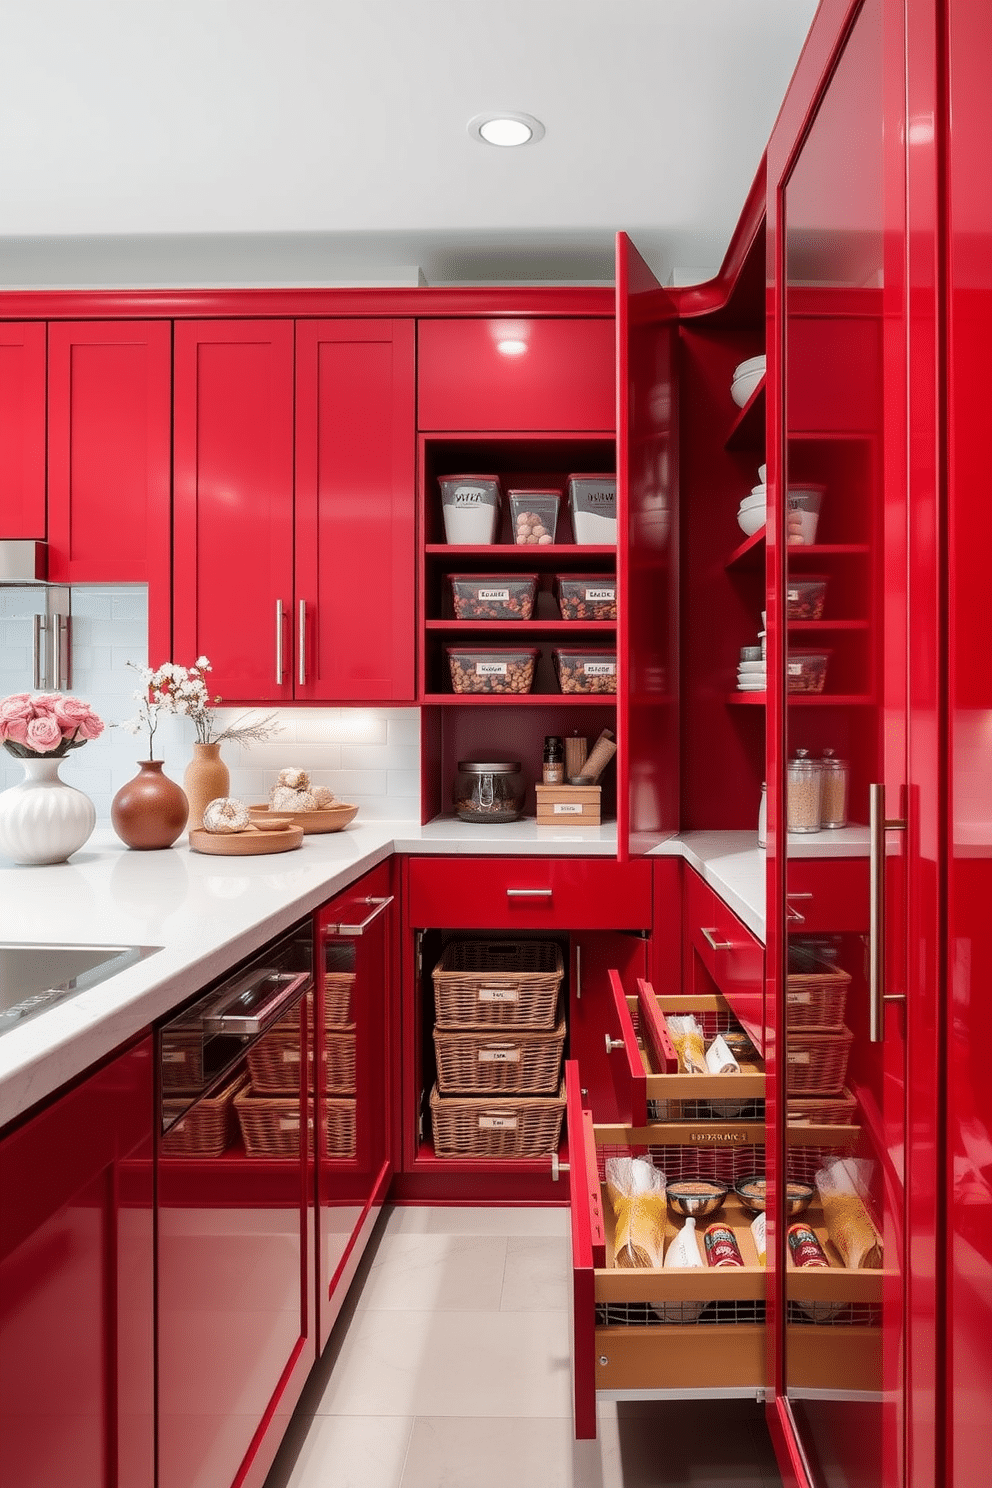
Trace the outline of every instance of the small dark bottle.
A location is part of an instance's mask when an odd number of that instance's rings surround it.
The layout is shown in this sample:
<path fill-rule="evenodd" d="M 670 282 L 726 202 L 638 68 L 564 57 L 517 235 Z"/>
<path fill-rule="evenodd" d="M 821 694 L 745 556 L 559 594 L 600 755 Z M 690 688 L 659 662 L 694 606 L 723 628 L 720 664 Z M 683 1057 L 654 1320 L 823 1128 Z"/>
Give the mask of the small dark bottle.
<path fill-rule="evenodd" d="M 547 785 L 562 784 L 565 778 L 564 749 L 562 738 L 558 736 L 546 736 L 544 745 L 543 762 L 543 783 Z"/>

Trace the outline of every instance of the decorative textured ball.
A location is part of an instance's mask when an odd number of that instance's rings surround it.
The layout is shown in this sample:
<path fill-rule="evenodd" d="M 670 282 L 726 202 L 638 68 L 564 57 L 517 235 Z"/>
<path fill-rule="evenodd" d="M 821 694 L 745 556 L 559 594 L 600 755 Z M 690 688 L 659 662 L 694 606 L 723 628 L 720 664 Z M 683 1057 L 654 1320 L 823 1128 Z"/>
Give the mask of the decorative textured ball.
<path fill-rule="evenodd" d="M 203 812 L 202 826 L 206 831 L 214 833 L 232 833 L 244 830 L 250 825 L 248 807 L 241 801 L 234 798 L 218 797 L 208 803 Z"/>

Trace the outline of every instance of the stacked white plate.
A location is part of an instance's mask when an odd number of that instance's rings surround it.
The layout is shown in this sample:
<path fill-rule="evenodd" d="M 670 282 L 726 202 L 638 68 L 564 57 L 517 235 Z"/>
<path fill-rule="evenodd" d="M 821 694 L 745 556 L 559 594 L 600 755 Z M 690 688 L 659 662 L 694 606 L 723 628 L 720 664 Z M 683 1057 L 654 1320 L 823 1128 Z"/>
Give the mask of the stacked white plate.
<path fill-rule="evenodd" d="M 745 360 L 735 368 L 731 388 L 731 396 L 738 407 L 743 407 L 748 401 L 765 376 L 766 364 L 765 354 Z"/>
<path fill-rule="evenodd" d="M 747 536 L 751 536 L 765 526 L 766 516 L 766 485 L 760 484 L 754 487 L 749 495 L 744 498 L 740 504 L 737 515 L 738 523 Z"/>
<path fill-rule="evenodd" d="M 737 682 L 739 691 L 766 691 L 766 661 L 747 661 L 738 663 Z"/>

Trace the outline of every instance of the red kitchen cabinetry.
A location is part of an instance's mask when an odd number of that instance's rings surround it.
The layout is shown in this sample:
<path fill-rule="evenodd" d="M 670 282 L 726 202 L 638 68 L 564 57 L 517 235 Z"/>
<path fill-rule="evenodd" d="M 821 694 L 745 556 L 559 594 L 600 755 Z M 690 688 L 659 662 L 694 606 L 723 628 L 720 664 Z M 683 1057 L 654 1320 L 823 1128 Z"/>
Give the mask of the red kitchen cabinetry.
<path fill-rule="evenodd" d="M 175 651 L 182 656 L 208 655 L 213 665 L 212 684 L 227 702 L 341 701 L 405 701 L 413 698 L 414 465 L 412 321 L 294 321 L 177 321 L 175 390 Z"/>
<path fill-rule="evenodd" d="M 767 1029 L 764 946 L 695 871 L 686 867 L 684 873 L 684 914 L 683 989 L 686 994 L 717 990 L 725 997 L 731 1009 L 759 1053 L 764 1055 Z"/>
<path fill-rule="evenodd" d="M 46 535 L 46 332 L 44 322 L 0 322 L 0 538 L 42 541 Z"/>
<path fill-rule="evenodd" d="M 151 1040 L 146 1038 L 0 1140 L 0 1458 L 3 1480 L 20 1488 L 47 1488 L 64 1481 L 85 1488 L 153 1488 L 155 1477 L 153 1164 L 152 1160 L 153 1060 Z"/>

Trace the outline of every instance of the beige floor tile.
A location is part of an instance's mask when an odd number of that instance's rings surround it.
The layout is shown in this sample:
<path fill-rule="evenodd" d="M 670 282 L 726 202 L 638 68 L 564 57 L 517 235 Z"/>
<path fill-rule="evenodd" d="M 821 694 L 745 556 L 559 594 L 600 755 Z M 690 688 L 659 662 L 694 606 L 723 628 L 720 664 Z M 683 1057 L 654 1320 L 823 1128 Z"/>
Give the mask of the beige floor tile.
<path fill-rule="evenodd" d="M 357 1300 L 357 1309 L 459 1311 L 497 1311 L 500 1307 L 507 1247 L 505 1238 L 475 1235 L 383 1234 Z"/>
<path fill-rule="evenodd" d="M 453 1235 L 476 1234 L 494 1236 L 568 1236 L 568 1208 L 485 1207 L 473 1206 L 411 1206 L 397 1205 L 388 1210 L 385 1222 L 385 1234 L 448 1234 Z"/>
<path fill-rule="evenodd" d="M 407 1417 L 370 1416 L 316 1417 L 309 1422 L 297 1421 L 284 1443 L 266 1481 L 265 1488 L 400 1488 L 413 1424 Z"/>
<path fill-rule="evenodd" d="M 600 1443 L 574 1443 L 571 1420 L 560 1418 L 519 1419 L 515 1418 L 428 1417 L 416 1419 L 400 1488 L 532 1488 L 622 1488 L 609 1463 L 603 1466 Z"/>
<path fill-rule="evenodd" d="M 322 1395 L 312 1408 L 319 1414 L 368 1415 L 570 1416 L 571 1409 L 567 1315 L 560 1313 L 445 1313 L 357 1309 L 345 1333 Z"/>
<path fill-rule="evenodd" d="M 570 1282 L 569 1253 L 564 1237 L 508 1237 L 500 1310 L 506 1312 L 566 1310 L 570 1302 Z"/>

